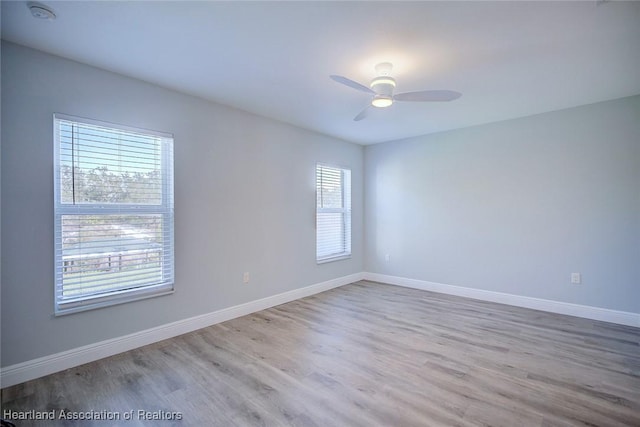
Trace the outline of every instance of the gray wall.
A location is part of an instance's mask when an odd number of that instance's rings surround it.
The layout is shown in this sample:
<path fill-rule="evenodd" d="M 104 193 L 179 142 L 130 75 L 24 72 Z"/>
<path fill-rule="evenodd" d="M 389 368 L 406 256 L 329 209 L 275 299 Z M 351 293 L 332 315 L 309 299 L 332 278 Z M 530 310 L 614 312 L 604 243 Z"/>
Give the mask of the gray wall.
<path fill-rule="evenodd" d="M 363 267 L 362 244 L 362 177 L 363 147 L 354 145 L 129 78 L 4 42 L 2 46 L 2 296 L 2 367 L 141 330 L 362 271 Z M 52 114 L 56 112 L 172 133 L 175 138 L 175 204 L 176 292 L 172 295 L 54 318 L 53 313 L 53 157 Z M 315 162 L 335 163 L 353 168 L 353 259 L 319 265 L 315 261 Z M 242 285 L 242 272 L 251 272 L 251 284 Z"/>
<path fill-rule="evenodd" d="M 628 98 L 513 120 L 365 147 L 365 271 L 440 283 L 640 313 L 640 96 Z M 582 272 L 582 285 L 570 285 L 571 272 Z"/>
<path fill-rule="evenodd" d="M 354 273 L 365 271 L 640 313 L 640 96 L 525 118 L 367 147 L 362 147 L 5 42 L 2 47 L 1 270 L 2 367 Z M 175 137 L 176 231 L 176 294 L 55 318 L 53 314 L 53 169 L 52 113 L 57 112 L 173 133 Z M 353 169 L 353 259 L 345 261 L 315 265 L 314 205 L 314 168 L 317 161 L 349 166 Z M 570 272 L 582 272 L 583 284 L 575 286 L 569 283 Z M 251 272 L 251 284 L 242 285 L 243 271 Z M 361 224 L 366 213 L 366 235 Z"/>

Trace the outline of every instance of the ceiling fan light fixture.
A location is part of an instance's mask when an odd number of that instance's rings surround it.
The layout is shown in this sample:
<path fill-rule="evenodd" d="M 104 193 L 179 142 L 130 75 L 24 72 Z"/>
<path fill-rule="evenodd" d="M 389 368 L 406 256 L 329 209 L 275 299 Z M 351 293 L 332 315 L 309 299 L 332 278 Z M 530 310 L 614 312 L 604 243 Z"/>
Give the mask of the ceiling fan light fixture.
<path fill-rule="evenodd" d="M 391 106 L 393 103 L 393 99 L 391 96 L 381 95 L 376 95 L 372 100 L 371 105 L 378 108 L 383 108 Z"/>

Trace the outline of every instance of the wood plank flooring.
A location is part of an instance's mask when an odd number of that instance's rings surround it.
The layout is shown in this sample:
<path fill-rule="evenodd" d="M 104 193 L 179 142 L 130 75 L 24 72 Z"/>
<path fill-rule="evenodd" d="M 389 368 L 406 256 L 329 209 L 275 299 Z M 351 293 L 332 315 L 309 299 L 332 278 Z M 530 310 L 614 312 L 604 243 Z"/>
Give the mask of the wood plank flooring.
<path fill-rule="evenodd" d="M 640 329 L 370 282 L 362 281 L 59 373 L 2 390 L 2 411 L 55 411 L 88 412 L 112 411 L 120 415 L 135 410 L 132 420 L 93 421 L 18 421 L 17 426 L 324 426 L 540 426 L 640 426 Z M 172 420 L 147 420 L 138 418 L 138 410 L 146 411 Z"/>

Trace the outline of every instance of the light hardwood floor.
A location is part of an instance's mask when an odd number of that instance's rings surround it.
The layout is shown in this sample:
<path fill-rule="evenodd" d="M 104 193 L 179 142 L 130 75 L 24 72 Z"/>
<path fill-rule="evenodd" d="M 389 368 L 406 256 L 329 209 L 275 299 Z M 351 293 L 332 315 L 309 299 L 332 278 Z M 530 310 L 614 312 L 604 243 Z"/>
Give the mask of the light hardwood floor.
<path fill-rule="evenodd" d="M 93 425 L 152 426 L 473 426 L 640 426 L 640 329 L 364 281 L 319 294 L 3 390 L 2 395 L 3 410 L 26 411 L 114 411 L 121 414 L 131 410 L 182 412 L 182 421 L 142 421 L 135 414 L 132 421 L 34 421 L 20 422 L 19 426 Z"/>

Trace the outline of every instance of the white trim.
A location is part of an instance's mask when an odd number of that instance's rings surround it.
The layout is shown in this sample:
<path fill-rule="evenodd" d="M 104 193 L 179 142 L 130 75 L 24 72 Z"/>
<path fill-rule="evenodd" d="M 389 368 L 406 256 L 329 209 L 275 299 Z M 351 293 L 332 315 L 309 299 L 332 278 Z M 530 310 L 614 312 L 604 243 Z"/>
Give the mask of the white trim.
<path fill-rule="evenodd" d="M 53 115 L 54 119 L 75 122 L 81 122 L 90 125 L 108 128 L 117 128 L 128 132 L 140 134 L 150 135 L 161 138 L 168 138 L 173 139 L 174 135 L 171 133 L 161 131 L 142 128 L 116 123 L 77 116 L 61 113 L 54 113 Z"/>
<path fill-rule="evenodd" d="M 491 291 L 444 284 L 395 276 L 364 272 L 364 280 L 376 281 L 388 284 L 458 296 L 499 303 L 549 312 L 608 322 L 635 327 L 640 327 L 640 313 L 627 312 L 550 300 Z"/>
<path fill-rule="evenodd" d="M 316 211 L 315 215 L 316 241 L 316 262 L 319 264 L 350 258 L 352 250 L 352 234 L 351 219 L 352 211 L 351 188 L 351 168 L 347 167 L 341 167 L 320 163 L 316 163 Z M 325 174 L 324 169 L 332 169 L 340 172 L 340 185 L 342 189 L 342 199 L 340 208 L 327 208 L 318 206 L 318 200 L 322 198 L 322 191 L 320 187 Z M 339 230 L 342 234 L 343 248 L 339 248 L 343 252 L 319 256 L 319 250 L 322 246 L 326 251 L 325 244 L 325 239 L 320 237 L 329 232 L 338 232 Z M 340 214 L 342 218 L 342 227 L 337 227 L 335 223 L 325 228 L 319 229 L 319 219 L 321 214 Z M 339 249 L 335 247 L 332 249 Z"/>
<path fill-rule="evenodd" d="M 7 387 L 107 357 L 166 339 L 229 320 L 312 295 L 358 281 L 363 279 L 363 273 L 357 273 L 289 291 L 213 312 L 174 322 L 120 337 L 99 342 L 5 367 L 0 370 L 0 383 L 2 388 Z"/>
<path fill-rule="evenodd" d="M 172 293 L 174 289 L 174 266 L 175 262 L 173 233 L 174 223 L 174 192 L 173 135 L 156 131 L 152 131 L 90 119 L 53 113 L 54 155 L 54 252 L 55 256 L 54 271 L 54 316 L 60 316 Z M 125 275 L 111 284 L 116 290 L 96 292 L 96 283 L 92 288 L 82 289 L 81 295 L 71 296 L 66 295 L 67 283 L 65 252 L 64 244 L 67 234 L 63 225 L 65 216 L 104 216 L 109 214 L 124 215 L 157 215 L 162 223 L 159 234 L 162 241 L 157 244 L 159 277 L 141 279 L 137 283 L 131 282 L 133 276 Z M 79 131 L 100 128 L 113 139 L 107 143 L 106 153 L 117 148 L 119 154 L 129 159 L 145 157 L 148 153 L 155 164 L 160 160 L 161 191 L 162 195 L 160 203 L 143 204 L 139 201 L 135 203 L 111 203 L 105 202 L 91 203 L 62 200 L 63 181 L 60 171 L 69 158 L 63 161 L 65 150 L 70 150 L 71 169 L 88 167 L 83 162 L 75 163 L 74 156 L 77 148 L 85 147 L 85 142 L 90 141 L 89 146 L 96 141 L 80 136 Z M 105 154 L 99 148 L 93 155 L 93 165 L 105 164 L 101 160 L 105 160 L 112 154 Z M 141 154 L 135 146 L 137 136 L 148 138 L 144 143 L 146 155 Z M 71 127 L 71 139 L 63 138 L 63 122 Z M 139 258 L 135 262 L 140 266 L 148 266 L 149 259 Z M 87 265 L 77 264 L 78 271 L 87 273 Z M 72 232 L 84 226 L 79 224 L 75 226 L 69 226 Z M 113 271 L 100 273 L 100 276 L 108 278 Z M 125 146 L 123 155 L 119 150 Z M 102 245 L 112 246 L 105 241 Z M 72 185 L 75 190 L 74 177 Z M 127 274 L 137 275 L 131 271 Z M 135 254 L 136 250 L 128 253 Z"/>

